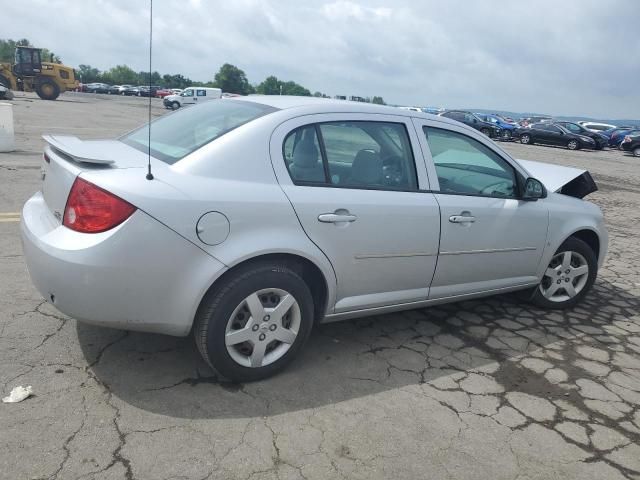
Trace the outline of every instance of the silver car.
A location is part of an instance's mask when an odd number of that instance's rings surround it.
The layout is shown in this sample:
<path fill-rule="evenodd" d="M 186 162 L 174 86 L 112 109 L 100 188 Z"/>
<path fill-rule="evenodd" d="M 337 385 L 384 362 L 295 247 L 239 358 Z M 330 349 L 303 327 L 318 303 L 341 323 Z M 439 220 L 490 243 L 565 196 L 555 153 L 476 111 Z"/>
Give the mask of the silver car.
<path fill-rule="evenodd" d="M 41 189 L 24 206 L 21 228 L 26 260 L 35 287 L 60 311 L 85 323 L 186 337 L 192 331 L 204 359 L 222 375 L 236 382 L 264 378 L 278 371 L 300 353 L 315 323 L 378 314 L 520 290 L 540 307 L 571 308 L 587 294 L 606 255 L 608 236 L 599 207 L 580 199 L 597 188 L 587 171 L 515 160 L 480 132 L 447 118 L 382 106 L 302 97 L 256 96 L 214 101 L 165 116 L 130 133 L 117 140 L 85 141 L 69 136 L 46 136 Z"/>

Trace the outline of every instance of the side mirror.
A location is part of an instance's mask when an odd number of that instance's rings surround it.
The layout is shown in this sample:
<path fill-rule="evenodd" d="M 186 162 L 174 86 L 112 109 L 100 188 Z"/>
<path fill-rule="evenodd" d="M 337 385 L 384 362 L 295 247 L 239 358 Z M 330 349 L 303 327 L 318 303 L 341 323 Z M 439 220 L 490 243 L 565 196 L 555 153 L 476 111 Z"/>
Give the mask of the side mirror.
<path fill-rule="evenodd" d="M 531 201 L 535 201 L 542 198 L 546 198 L 547 194 L 546 188 L 544 186 L 540 181 L 534 178 L 530 177 L 525 181 L 524 190 L 522 197 L 522 200 Z"/>

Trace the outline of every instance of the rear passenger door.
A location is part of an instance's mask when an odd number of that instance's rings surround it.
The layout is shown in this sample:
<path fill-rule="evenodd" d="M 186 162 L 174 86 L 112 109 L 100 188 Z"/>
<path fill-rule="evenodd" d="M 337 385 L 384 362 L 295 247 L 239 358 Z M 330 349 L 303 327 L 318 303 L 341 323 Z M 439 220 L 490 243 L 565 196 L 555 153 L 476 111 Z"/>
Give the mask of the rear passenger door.
<path fill-rule="evenodd" d="M 279 182 L 292 204 L 306 234 L 324 253 L 332 263 L 337 279 L 336 313 L 393 304 L 407 303 L 426 299 L 436 264 L 440 226 L 439 209 L 433 194 L 429 193 L 429 184 L 420 151 L 413 151 L 418 142 L 415 131 L 408 117 L 381 115 L 332 114 L 307 116 L 289 121 L 277 128 L 272 137 L 271 150 L 272 160 Z"/>

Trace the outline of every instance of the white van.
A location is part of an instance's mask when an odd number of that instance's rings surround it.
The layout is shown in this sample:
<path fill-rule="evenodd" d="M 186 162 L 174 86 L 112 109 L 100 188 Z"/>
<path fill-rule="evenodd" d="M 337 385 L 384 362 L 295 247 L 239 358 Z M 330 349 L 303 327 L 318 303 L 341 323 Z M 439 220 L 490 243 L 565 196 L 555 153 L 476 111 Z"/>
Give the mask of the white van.
<path fill-rule="evenodd" d="M 164 107 L 175 110 L 183 106 L 200 103 L 207 100 L 220 99 L 222 96 L 222 91 L 220 88 L 198 87 L 188 87 L 182 91 L 179 95 L 172 95 L 166 96 L 163 100 Z"/>

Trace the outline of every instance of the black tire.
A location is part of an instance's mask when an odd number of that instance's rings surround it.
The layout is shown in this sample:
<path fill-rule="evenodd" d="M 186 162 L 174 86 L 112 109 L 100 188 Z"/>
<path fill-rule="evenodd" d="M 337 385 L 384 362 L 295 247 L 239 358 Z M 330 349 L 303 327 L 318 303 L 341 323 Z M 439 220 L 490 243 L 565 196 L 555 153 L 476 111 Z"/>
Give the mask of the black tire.
<path fill-rule="evenodd" d="M 480 132 L 488 137 L 491 137 L 491 131 L 487 128 L 482 128 L 480 131 Z"/>
<path fill-rule="evenodd" d="M 512 134 L 510 130 L 504 129 L 501 133 L 501 139 L 504 141 L 511 141 L 512 139 Z"/>
<path fill-rule="evenodd" d="M 640 157 L 640 146 L 638 147 L 636 147 L 632 152 L 635 157 Z"/>
<path fill-rule="evenodd" d="M 526 133 L 520 135 L 520 143 L 528 145 L 533 143 L 530 135 Z"/>
<path fill-rule="evenodd" d="M 8 89 L 12 88 L 11 87 L 11 85 L 9 81 L 5 76 L 1 75 L 0 76 L 0 84 Z"/>
<path fill-rule="evenodd" d="M 586 242 L 574 237 L 570 237 L 559 247 L 554 256 L 567 251 L 576 252 L 583 256 L 587 263 L 588 267 L 588 275 L 586 283 L 580 292 L 575 296 L 562 302 L 555 302 L 548 299 L 543 296 L 540 286 L 537 286 L 532 293 L 531 300 L 534 304 L 542 308 L 549 309 L 562 309 L 571 308 L 581 301 L 587 295 L 596 279 L 598 266 L 596 254 Z"/>
<path fill-rule="evenodd" d="M 263 379 L 273 375 L 284 369 L 287 364 L 293 360 L 303 347 L 311 332 L 314 321 L 314 309 L 313 298 L 308 287 L 302 278 L 286 264 L 276 263 L 259 263 L 240 268 L 208 292 L 198 310 L 194 323 L 194 336 L 198 350 L 206 362 L 221 375 L 232 382 L 245 382 Z M 301 321 L 296 338 L 284 355 L 272 363 L 259 367 L 244 366 L 234 360 L 227 350 L 225 335 L 227 325 L 234 311 L 249 295 L 260 290 L 274 288 L 285 290 L 293 296 L 300 307 Z"/>
<path fill-rule="evenodd" d="M 578 140 L 572 139 L 567 142 L 567 148 L 570 150 L 579 150 L 581 147 L 580 143 Z"/>
<path fill-rule="evenodd" d="M 44 100 L 53 100 L 57 99 L 60 94 L 60 90 L 57 84 L 52 80 L 47 78 L 43 78 L 38 80 L 36 86 L 36 92 L 39 97 Z"/>
<path fill-rule="evenodd" d="M 176 109 L 180 108 L 180 103 L 176 101 L 174 101 L 169 104 L 171 105 L 169 105 L 172 110 L 178 110 Z"/>

